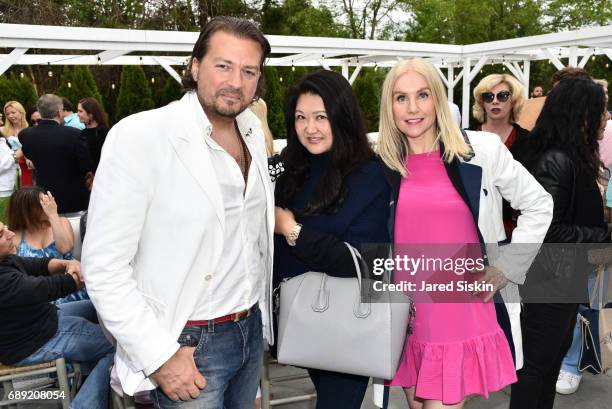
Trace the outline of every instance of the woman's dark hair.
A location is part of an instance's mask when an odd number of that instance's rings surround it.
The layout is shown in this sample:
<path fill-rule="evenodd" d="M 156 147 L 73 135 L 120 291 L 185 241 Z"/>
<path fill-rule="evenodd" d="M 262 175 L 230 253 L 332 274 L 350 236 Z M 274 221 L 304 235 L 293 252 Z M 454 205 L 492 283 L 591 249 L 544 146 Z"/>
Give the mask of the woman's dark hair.
<path fill-rule="evenodd" d="M 549 93 L 530 137 L 532 146 L 532 165 L 542 153 L 551 148 L 555 148 L 564 152 L 578 169 L 585 171 L 595 178 L 602 177 L 603 165 L 599 157 L 599 141 L 605 105 L 605 96 L 603 88 L 590 79 L 572 78 L 562 79 Z"/>
<path fill-rule="evenodd" d="M 349 82 L 337 72 L 322 70 L 306 74 L 288 93 L 285 105 L 285 118 L 287 130 L 287 146 L 281 154 L 286 172 L 279 178 L 276 187 L 276 200 L 280 207 L 291 208 L 295 196 L 302 188 L 309 175 L 311 155 L 299 141 L 295 129 L 295 113 L 297 102 L 300 96 L 306 94 L 318 95 L 323 101 L 333 137 L 331 151 L 325 154 L 330 154 L 330 164 L 326 174 L 322 177 L 306 208 L 293 210 L 305 215 L 336 212 L 343 202 L 345 194 L 344 178 L 374 155 L 368 141 L 362 112 Z"/>
<path fill-rule="evenodd" d="M 32 115 L 36 112 L 38 112 L 38 109 L 36 105 L 26 111 L 26 115 L 25 117 L 30 127 L 34 126 L 32 123 L 32 118 L 31 120 Z"/>
<path fill-rule="evenodd" d="M 8 227 L 15 232 L 33 230 L 50 226 L 50 224 L 45 215 L 40 202 L 40 195 L 46 193 L 40 187 L 22 187 L 13 193 L 10 198 L 7 210 L 7 217 Z"/>
<path fill-rule="evenodd" d="M 97 122 L 100 127 L 108 128 L 108 117 L 100 103 L 96 99 L 91 97 L 86 98 L 82 99 L 78 102 L 81 106 L 87 113 L 92 115 L 94 120 Z"/>
<path fill-rule="evenodd" d="M 193 78 L 191 73 L 192 63 L 195 58 L 200 62 L 206 54 L 212 37 L 217 31 L 222 31 L 240 38 L 253 40 L 260 45 L 262 51 L 262 55 L 260 63 L 260 70 L 261 74 L 259 78 L 255 95 L 256 99 L 263 96 L 265 90 L 264 69 L 264 62 L 271 52 L 271 47 L 268 41 L 261 31 L 251 22 L 247 20 L 234 17 L 223 16 L 219 16 L 210 20 L 203 28 L 198 39 L 195 44 L 184 75 L 182 77 L 181 82 L 184 90 L 188 91 L 197 89 L 197 83 Z"/>

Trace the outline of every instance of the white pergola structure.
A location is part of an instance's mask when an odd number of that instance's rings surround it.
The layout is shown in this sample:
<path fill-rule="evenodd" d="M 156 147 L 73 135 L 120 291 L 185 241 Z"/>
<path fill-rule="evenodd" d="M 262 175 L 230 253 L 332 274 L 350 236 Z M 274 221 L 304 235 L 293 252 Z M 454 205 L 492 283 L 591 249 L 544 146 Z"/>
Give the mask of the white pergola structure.
<path fill-rule="evenodd" d="M 272 48 L 272 56 L 266 63 L 271 66 L 318 66 L 327 69 L 340 66 L 342 75 L 352 83 L 363 67 L 390 67 L 400 60 L 412 57 L 420 57 L 430 60 L 436 67 L 448 91 L 449 99 L 453 101 L 453 89 L 462 79 L 462 125 L 467 127 L 469 119 L 470 84 L 485 64 L 503 64 L 529 90 L 530 61 L 547 59 L 559 69 L 565 66 L 561 59 L 568 58 L 567 66 L 584 67 L 590 57 L 603 54 L 612 60 L 612 25 L 578 30 L 467 45 L 451 45 L 392 41 L 267 35 Z M 186 64 L 199 33 L 190 32 L 139 30 L 7 24 L 0 24 L 0 47 L 13 50 L 8 54 L 0 54 L 0 75 L 13 65 L 160 65 L 176 80 L 180 82 L 180 76 L 174 67 Z M 64 50 L 79 51 L 79 54 L 27 54 L 30 49 L 43 50 Z"/>

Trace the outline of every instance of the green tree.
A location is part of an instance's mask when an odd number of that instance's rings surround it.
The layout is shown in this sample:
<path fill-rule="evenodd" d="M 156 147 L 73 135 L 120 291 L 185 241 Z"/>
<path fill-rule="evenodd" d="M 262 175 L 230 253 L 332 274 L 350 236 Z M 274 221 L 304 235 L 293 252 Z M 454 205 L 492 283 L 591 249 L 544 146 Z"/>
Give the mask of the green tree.
<path fill-rule="evenodd" d="M 389 31 L 389 26 L 394 24 L 392 17 L 395 12 L 402 11 L 405 7 L 405 1 L 397 0 L 370 0 L 366 2 L 359 0 L 328 1 L 323 4 L 329 3 L 329 8 L 334 11 L 337 23 L 337 25 L 342 27 L 346 32 L 348 37 L 358 39 L 372 39 L 387 38 Z"/>
<path fill-rule="evenodd" d="M 88 97 L 93 97 L 102 104 L 103 99 L 102 96 L 98 89 L 98 87 L 88 67 L 83 65 L 79 65 L 75 66 L 65 66 L 60 81 L 60 85 L 56 92 L 56 94 L 62 97 L 65 97 L 72 102 L 75 107 L 79 100 Z"/>
<path fill-rule="evenodd" d="M 331 11 L 323 5 L 316 7 L 313 6 L 310 0 L 287 0 L 280 5 L 275 2 L 266 1 L 262 9 L 261 26 L 262 31 L 267 34 L 331 37 L 341 36 L 341 27 L 335 22 Z"/>
<path fill-rule="evenodd" d="M 587 26 L 597 25 L 601 26 L 610 24 L 612 21 L 612 7 L 609 0 L 550 0 L 545 2 L 545 9 L 544 14 L 548 17 L 545 22 L 548 31 L 572 30 Z"/>
<path fill-rule="evenodd" d="M 279 79 L 278 71 L 276 67 L 266 67 L 264 70 L 266 85 L 266 92 L 264 96 L 268 109 L 268 125 L 275 139 L 280 139 L 286 138 L 286 133 L 283 109 L 283 93 Z"/>
<path fill-rule="evenodd" d="M 3 75 L 4 76 L 0 76 L 0 94 L 2 97 L 0 110 L 7 101 L 17 101 L 21 103 L 26 110 L 35 105 L 38 98 L 34 87 L 31 81 L 27 77 L 21 78 L 8 77 Z"/>
<path fill-rule="evenodd" d="M 154 108 L 154 103 L 151 90 L 142 67 L 137 66 L 124 66 L 121 75 L 121 83 L 116 105 L 116 120 L 119 120 L 131 114 Z"/>
<path fill-rule="evenodd" d="M 366 128 L 368 132 L 378 132 L 380 103 L 382 85 L 386 74 L 386 70 L 369 68 L 363 68 L 353 84 L 353 88 L 360 106 L 364 114 L 366 122 Z"/>
<path fill-rule="evenodd" d="M 411 41 L 451 44 L 470 44 L 540 34 L 544 31 L 541 24 L 543 0 L 407 0 L 414 18 L 408 22 L 405 39 Z"/>
<path fill-rule="evenodd" d="M 181 98 L 183 94 L 182 86 L 175 79 L 171 77 L 167 77 L 163 86 L 157 94 L 156 97 L 156 106 L 159 107 L 164 106 L 173 101 L 177 100 Z"/>

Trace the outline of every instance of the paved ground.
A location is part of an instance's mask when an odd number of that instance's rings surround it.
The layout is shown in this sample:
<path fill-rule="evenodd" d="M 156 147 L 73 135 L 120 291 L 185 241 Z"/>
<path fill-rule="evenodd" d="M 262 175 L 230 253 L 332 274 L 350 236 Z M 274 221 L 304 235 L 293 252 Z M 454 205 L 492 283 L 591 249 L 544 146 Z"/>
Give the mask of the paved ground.
<path fill-rule="evenodd" d="M 595 376 L 588 374 L 584 375 L 580 388 L 575 394 L 567 396 L 557 395 L 554 408 L 559 409 L 612 409 L 612 374 Z M 273 382 L 273 399 L 289 398 L 314 392 L 312 385 L 307 377 L 301 379 L 284 382 Z M 464 408 L 468 409 L 508 409 L 509 392 L 505 390 L 490 396 L 488 400 L 477 396 L 469 401 Z M 393 388 L 391 394 L 390 409 L 407 409 L 408 407 L 401 389 Z M 290 375 L 298 375 L 304 372 L 291 367 L 272 365 L 270 372 L 272 378 Z M 315 409 L 315 399 L 274 406 L 274 409 Z M 47 402 L 43 403 L 32 403 L 25 405 L 19 405 L 18 409 L 53 409 L 62 407 L 58 404 Z M 371 397 L 371 385 L 363 402 L 362 409 L 375 409 Z"/>
<path fill-rule="evenodd" d="M 575 394 L 565 396 L 557 394 L 554 409 L 612 409 L 612 372 L 608 375 L 594 376 L 590 374 L 585 374 L 579 389 Z M 489 400 L 479 397 L 473 398 L 465 405 L 465 409 L 507 409 L 509 402 L 509 391 L 504 390 L 490 396 Z M 313 392 L 313 387 L 308 379 L 284 383 L 277 383 L 273 388 L 274 398 L 280 398 Z M 389 409 L 404 409 L 408 408 L 403 392 L 400 388 L 392 388 Z M 315 409 L 314 400 L 306 402 L 293 403 L 273 407 L 277 409 Z M 297 370 L 276 366 L 271 369 L 271 377 L 295 373 Z M 371 397 L 371 386 L 362 405 L 362 409 L 375 409 Z"/>

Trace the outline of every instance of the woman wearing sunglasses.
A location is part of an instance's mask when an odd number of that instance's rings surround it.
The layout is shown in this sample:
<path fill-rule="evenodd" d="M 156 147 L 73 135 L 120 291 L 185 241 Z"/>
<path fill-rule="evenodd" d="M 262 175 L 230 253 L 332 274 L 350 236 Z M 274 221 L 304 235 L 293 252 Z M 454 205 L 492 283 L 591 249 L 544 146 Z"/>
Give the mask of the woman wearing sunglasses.
<path fill-rule="evenodd" d="M 526 99 L 522 84 L 513 76 L 506 74 L 492 74 L 483 78 L 473 91 L 475 102 L 473 106 L 473 116 L 480 124 L 474 130 L 490 132 L 498 135 L 517 161 L 523 164 L 526 153 L 526 141 L 530 132 L 519 126 L 516 121 L 521 112 Z M 508 202 L 503 200 L 503 215 L 504 227 L 507 237 L 510 238 L 513 230 L 516 226 L 517 216 L 510 206 Z"/>
<path fill-rule="evenodd" d="M 473 91 L 475 102 L 473 108 L 473 116 L 481 124 L 475 129 L 497 134 L 513 154 L 516 160 L 513 150 L 516 141 L 524 138 L 528 135 L 529 131 L 519 126 L 516 122 L 525 102 L 525 96 L 522 85 L 516 78 L 507 74 L 491 74 L 482 79 Z"/>

